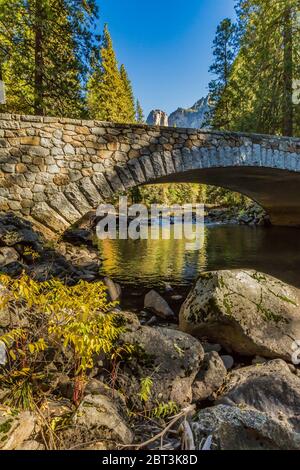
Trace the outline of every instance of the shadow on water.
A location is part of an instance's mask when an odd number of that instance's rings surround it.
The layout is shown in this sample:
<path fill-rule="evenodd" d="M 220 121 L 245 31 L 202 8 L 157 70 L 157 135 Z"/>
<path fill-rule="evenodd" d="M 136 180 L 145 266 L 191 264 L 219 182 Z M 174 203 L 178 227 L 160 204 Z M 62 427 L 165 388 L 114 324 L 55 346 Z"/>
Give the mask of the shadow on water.
<path fill-rule="evenodd" d="M 256 227 L 228 225 L 207 225 L 205 228 L 204 245 L 200 251 L 186 251 L 186 240 L 177 240 L 173 237 L 169 240 L 107 240 L 99 242 L 99 248 L 104 259 L 102 272 L 125 285 L 133 287 L 143 286 L 160 288 L 166 282 L 178 287 L 189 287 L 201 271 L 220 269 L 240 269 L 245 268 L 254 269 L 274 276 L 296 287 L 300 287 L 300 229 L 277 227 Z"/>

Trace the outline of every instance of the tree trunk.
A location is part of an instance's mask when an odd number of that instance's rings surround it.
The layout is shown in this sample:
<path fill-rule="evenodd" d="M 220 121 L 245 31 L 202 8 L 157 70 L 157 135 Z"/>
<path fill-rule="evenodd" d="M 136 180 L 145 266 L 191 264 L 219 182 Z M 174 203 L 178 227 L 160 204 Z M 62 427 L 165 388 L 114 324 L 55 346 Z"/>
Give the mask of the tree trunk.
<path fill-rule="evenodd" d="M 293 108 L 293 30 L 292 9 L 286 6 L 283 18 L 284 23 L 283 38 L 284 55 L 283 74 L 283 126 L 282 130 L 284 135 L 289 136 L 293 136 L 293 121 L 294 117 Z"/>
<path fill-rule="evenodd" d="M 44 88 L 43 77 L 44 73 L 43 50 L 43 21 L 44 17 L 43 10 L 43 0 L 35 0 L 35 17 L 34 22 L 35 44 L 35 61 L 34 84 L 34 111 L 36 115 L 44 115 L 44 93 L 43 86 Z"/>

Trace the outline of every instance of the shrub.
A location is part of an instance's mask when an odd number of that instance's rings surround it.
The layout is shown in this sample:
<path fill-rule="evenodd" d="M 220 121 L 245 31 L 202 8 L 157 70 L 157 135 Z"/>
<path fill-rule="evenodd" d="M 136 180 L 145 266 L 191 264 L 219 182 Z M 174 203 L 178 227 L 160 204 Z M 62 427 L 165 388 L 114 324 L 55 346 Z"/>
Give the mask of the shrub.
<path fill-rule="evenodd" d="M 93 367 L 96 355 L 103 354 L 109 358 L 119 356 L 120 352 L 120 347 L 117 342 L 120 335 L 125 329 L 125 321 L 122 315 L 113 311 L 114 304 L 107 301 L 106 288 L 102 282 L 90 283 L 81 280 L 77 285 L 71 287 L 58 280 L 52 280 L 39 283 L 24 275 L 20 279 L 14 280 L 3 274 L 0 278 L 0 283 L 3 287 L 0 308 L 10 310 L 21 326 L 4 333 L 0 338 L 6 346 L 8 351 L 8 361 L 0 376 L 0 384 L 10 389 L 8 396 L 9 403 L 22 408 L 31 408 L 33 404 L 33 399 L 38 396 L 40 390 L 39 383 L 45 376 L 45 368 L 47 364 L 46 352 L 50 348 L 59 348 L 63 351 L 71 351 L 72 361 L 72 372 L 75 380 L 74 393 L 74 400 L 77 404 L 81 397 L 88 370 Z M 128 351 L 130 347 L 124 346 L 124 350 Z"/>

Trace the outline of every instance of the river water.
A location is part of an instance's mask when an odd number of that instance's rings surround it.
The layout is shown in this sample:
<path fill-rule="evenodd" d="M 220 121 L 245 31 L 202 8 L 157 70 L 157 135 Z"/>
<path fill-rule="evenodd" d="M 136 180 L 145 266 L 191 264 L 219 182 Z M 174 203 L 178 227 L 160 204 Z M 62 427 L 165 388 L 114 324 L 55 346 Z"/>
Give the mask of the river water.
<path fill-rule="evenodd" d="M 152 287 L 163 293 L 165 282 L 174 287 L 176 293 L 186 295 L 192 284 L 200 272 L 219 269 L 250 268 L 272 275 L 296 287 L 300 287 L 300 229 L 276 227 L 261 227 L 230 225 L 206 225 L 204 229 L 204 240 L 203 247 L 196 251 L 188 251 L 186 247 L 187 241 L 174 239 L 172 230 L 170 240 L 117 240 L 107 240 L 99 241 L 99 249 L 103 261 L 101 273 L 119 282 L 129 292 L 131 297 L 128 301 L 128 307 L 133 302 L 132 295 L 140 298 L 140 305 L 142 295 Z"/>

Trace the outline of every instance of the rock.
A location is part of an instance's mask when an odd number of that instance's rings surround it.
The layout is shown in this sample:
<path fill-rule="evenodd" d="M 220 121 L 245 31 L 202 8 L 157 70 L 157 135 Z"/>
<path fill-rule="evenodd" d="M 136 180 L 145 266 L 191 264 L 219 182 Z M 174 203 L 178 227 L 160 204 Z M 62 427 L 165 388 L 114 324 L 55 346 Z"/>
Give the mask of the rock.
<path fill-rule="evenodd" d="M 232 356 L 228 355 L 222 355 L 220 356 L 226 369 L 229 370 L 233 367 L 234 363 L 234 360 Z"/>
<path fill-rule="evenodd" d="M 7 361 L 7 352 L 5 344 L 3 341 L 0 341 L 0 366 L 2 366 L 6 365 Z"/>
<path fill-rule="evenodd" d="M 110 299 L 112 302 L 119 301 L 121 297 L 122 291 L 121 286 L 117 283 L 115 282 L 111 279 L 107 277 L 106 276 L 103 280 L 103 281 L 107 288 Z"/>
<path fill-rule="evenodd" d="M 183 296 L 179 295 L 173 295 L 172 297 L 171 295 L 171 299 L 177 301 L 182 300 Z"/>
<path fill-rule="evenodd" d="M 174 317 L 175 315 L 173 311 L 168 304 L 165 299 L 164 299 L 154 290 L 150 290 L 146 295 L 144 301 L 144 308 L 146 308 L 150 310 L 160 317 L 165 319 L 168 318 Z"/>
<path fill-rule="evenodd" d="M 157 317 L 155 316 L 153 316 L 145 323 L 147 326 L 151 326 L 157 323 Z"/>
<path fill-rule="evenodd" d="M 219 352 L 221 351 L 222 347 L 220 344 L 216 343 L 214 344 L 206 342 L 202 342 L 202 345 L 204 349 L 205 353 L 212 352 L 212 351 Z"/>
<path fill-rule="evenodd" d="M 149 114 L 146 122 L 147 122 L 148 125 L 159 126 L 168 126 L 168 115 L 163 111 L 156 109 L 157 110 L 152 110 Z"/>
<path fill-rule="evenodd" d="M 17 450 L 24 442 L 24 441 L 28 440 L 33 433 L 35 429 L 36 419 L 32 413 L 28 411 L 18 412 L 11 410 L 7 407 L 1 406 L 0 415 L 0 450 Z"/>
<path fill-rule="evenodd" d="M 202 362 L 201 368 L 196 377 L 192 386 L 193 402 L 198 401 L 204 400 L 210 397 L 216 391 L 220 388 L 223 383 L 227 373 L 226 369 L 220 357 L 217 352 L 213 351 L 205 354 L 203 364 Z"/>
<path fill-rule="evenodd" d="M 89 395 L 85 396 L 73 417 L 70 428 L 63 431 L 60 435 L 66 449 L 79 446 L 83 448 L 85 443 L 90 444 L 91 441 L 96 441 L 109 440 L 114 449 L 116 443 L 129 444 L 133 442 L 133 433 L 129 428 L 121 412 L 113 401 L 105 395 Z"/>
<path fill-rule="evenodd" d="M 0 239 L 2 243 L 9 247 L 11 247 L 19 243 L 22 243 L 27 245 L 31 245 L 35 246 L 40 240 L 39 236 L 33 230 L 29 229 L 19 229 L 14 226 L 5 226 L 4 228 L 0 225 Z"/>
<path fill-rule="evenodd" d="M 291 362 L 291 350 L 294 340 L 300 337 L 300 291 L 270 276 L 250 270 L 234 270 L 230 271 L 215 271 L 202 274 L 189 294 L 180 311 L 180 329 L 197 337 L 205 337 L 210 341 L 219 343 L 229 351 L 234 351 L 242 355 L 251 356 L 259 355 L 271 358 L 282 358 Z"/>
<path fill-rule="evenodd" d="M 37 451 L 45 450 L 45 446 L 41 443 L 35 440 L 26 440 L 19 446 L 17 450 L 21 450 L 32 451 L 39 450 Z"/>
<path fill-rule="evenodd" d="M 282 423 L 293 432 L 297 432 L 300 441 L 300 378 L 293 374 L 290 370 L 287 364 L 283 361 L 279 359 L 264 364 L 242 368 L 234 371 L 230 373 L 222 389 L 222 394 L 218 400 L 218 403 L 240 406 L 246 405 L 264 413 L 273 419 Z"/>
<path fill-rule="evenodd" d="M 19 257 L 19 255 L 15 249 L 10 247 L 4 247 L 0 248 L 0 266 L 4 266 L 11 263 L 18 261 Z"/>
<path fill-rule="evenodd" d="M 50 420 L 56 417 L 62 417 L 72 412 L 73 404 L 71 401 L 60 397 L 60 398 L 56 400 L 50 399 L 45 400 L 42 405 L 41 410 L 43 414 L 46 418 Z"/>
<path fill-rule="evenodd" d="M 266 363 L 267 361 L 267 359 L 263 357 L 257 355 L 257 356 L 254 357 L 252 361 L 252 363 L 253 365 Z"/>
<path fill-rule="evenodd" d="M 165 291 L 166 292 L 172 292 L 173 290 L 172 286 L 168 283 L 166 282 L 164 283 Z"/>
<path fill-rule="evenodd" d="M 299 433 L 293 433 L 280 421 L 274 420 L 264 413 L 244 406 L 241 408 L 234 406 L 219 405 L 201 410 L 194 419 L 191 425 L 196 447 L 197 449 L 203 443 L 208 436 L 212 436 L 212 443 L 211 448 L 214 450 L 294 450 L 300 448 L 300 444 Z"/>
<path fill-rule="evenodd" d="M 23 264 L 18 261 L 17 261 L 5 265 L 5 266 L 0 267 L 0 271 L 2 275 L 3 274 L 7 275 L 11 277 L 16 277 L 20 276 L 23 272 L 27 272 L 27 267 Z"/>
<path fill-rule="evenodd" d="M 92 233 L 90 230 L 81 228 L 76 228 L 78 229 L 70 229 L 64 232 L 63 239 L 67 242 L 72 244 L 76 246 L 79 245 L 88 245 L 93 246 L 92 241 Z"/>
<path fill-rule="evenodd" d="M 173 401 L 182 406 L 192 402 L 192 385 L 204 359 L 204 352 L 200 343 L 194 338 L 184 333 L 172 329 L 157 327 L 139 326 L 135 323 L 121 339 L 127 343 L 135 345 L 137 351 L 131 359 L 124 364 L 117 378 L 119 387 L 132 401 L 137 408 L 141 410 L 145 408 L 150 409 L 156 406 L 158 402 L 165 403 Z M 148 399 L 146 403 L 142 402 L 139 395 L 141 390 L 141 380 L 150 377 L 152 382 Z"/>

